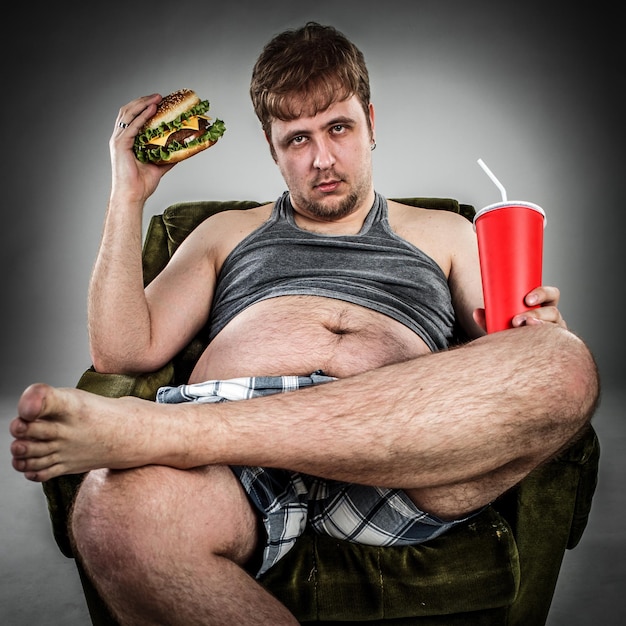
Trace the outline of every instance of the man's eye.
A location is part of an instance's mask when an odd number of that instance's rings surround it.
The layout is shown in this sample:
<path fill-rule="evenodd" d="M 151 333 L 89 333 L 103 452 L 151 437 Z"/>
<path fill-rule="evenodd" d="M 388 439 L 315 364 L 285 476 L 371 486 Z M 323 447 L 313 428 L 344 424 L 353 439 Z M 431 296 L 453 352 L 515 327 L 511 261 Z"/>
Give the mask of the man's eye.
<path fill-rule="evenodd" d="M 343 132 L 347 129 L 346 128 L 344 125 L 340 124 L 333 126 L 332 129 L 335 134 L 338 134 Z"/>
<path fill-rule="evenodd" d="M 298 145 L 304 142 L 305 141 L 305 137 L 303 136 L 297 136 L 292 138 L 291 143 L 295 145 Z"/>

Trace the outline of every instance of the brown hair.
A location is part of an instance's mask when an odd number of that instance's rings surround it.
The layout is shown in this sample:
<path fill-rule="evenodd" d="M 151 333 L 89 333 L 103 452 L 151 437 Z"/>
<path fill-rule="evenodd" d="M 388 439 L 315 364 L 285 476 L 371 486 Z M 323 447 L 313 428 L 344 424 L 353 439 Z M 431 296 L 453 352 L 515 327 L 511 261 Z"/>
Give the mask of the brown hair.
<path fill-rule="evenodd" d="M 325 110 L 335 102 L 345 100 L 356 94 L 361 103 L 369 124 L 370 89 L 368 72 L 362 52 L 341 33 L 331 26 L 323 26 L 313 21 L 298 30 L 288 30 L 274 37 L 264 48 L 253 69 L 250 93 L 255 111 L 266 134 L 271 138 L 270 127 L 272 119 L 293 120 L 303 115 L 311 116 Z"/>

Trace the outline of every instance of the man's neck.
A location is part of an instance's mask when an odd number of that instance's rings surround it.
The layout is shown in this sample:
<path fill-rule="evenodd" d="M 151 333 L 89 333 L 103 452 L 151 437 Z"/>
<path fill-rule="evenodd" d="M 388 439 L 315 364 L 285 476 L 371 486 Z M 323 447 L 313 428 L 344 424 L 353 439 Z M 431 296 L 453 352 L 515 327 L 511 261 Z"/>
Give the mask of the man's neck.
<path fill-rule="evenodd" d="M 372 188 L 362 201 L 358 202 L 348 214 L 334 215 L 330 212 L 326 215 L 321 215 L 296 206 L 290 198 L 290 202 L 293 209 L 293 216 L 295 224 L 301 229 L 319 233 L 335 235 L 345 235 L 356 234 L 361 231 L 363 225 L 373 206 L 375 197 L 375 193 Z"/>

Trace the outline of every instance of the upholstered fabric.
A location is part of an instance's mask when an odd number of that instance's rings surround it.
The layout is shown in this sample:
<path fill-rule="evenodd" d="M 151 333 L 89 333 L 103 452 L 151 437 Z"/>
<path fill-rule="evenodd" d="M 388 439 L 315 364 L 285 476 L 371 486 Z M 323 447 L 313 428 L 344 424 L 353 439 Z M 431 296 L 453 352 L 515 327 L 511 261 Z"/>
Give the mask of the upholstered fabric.
<path fill-rule="evenodd" d="M 286 555 L 280 567 L 269 571 L 262 580 L 302 621 L 339 621 L 406 618 L 414 616 L 436 616 L 470 612 L 479 610 L 502 611 L 514 601 L 519 587 L 519 557 L 510 526 L 494 509 L 490 508 L 469 523 L 423 545 L 406 548 L 375 548 L 342 542 L 328 537 L 308 534 L 302 538 L 298 551 Z"/>
<path fill-rule="evenodd" d="M 261 582 L 294 612 L 301 623 L 337 623 L 435 626 L 476 625 L 540 626 L 545 623 L 564 552 L 578 543 L 586 525 L 597 478 L 599 447 L 593 428 L 556 459 L 539 468 L 477 517 L 439 538 L 416 547 L 382 548 L 355 545 L 306 532 L 292 551 L 264 576 Z M 176 248 L 198 223 L 218 211 L 259 206 L 257 201 L 230 202 L 193 202 L 174 205 L 151 220 L 144 245 L 144 282 L 149 283 L 165 265 Z M 82 376 L 77 387 L 97 394 L 113 397 L 132 395 L 153 401 L 158 386 L 185 382 L 206 341 L 202 331 L 187 348 L 162 370 L 138 376 L 102 375 L 90 368 Z M 73 556 L 66 525 L 72 501 L 83 475 L 59 477 L 44 484 L 55 538 L 62 552 L 69 557 Z M 94 626 L 116 625 L 77 562 Z M 474 209 L 450 199 L 408 198 L 398 200 L 408 205 L 455 211 L 471 220 Z"/>

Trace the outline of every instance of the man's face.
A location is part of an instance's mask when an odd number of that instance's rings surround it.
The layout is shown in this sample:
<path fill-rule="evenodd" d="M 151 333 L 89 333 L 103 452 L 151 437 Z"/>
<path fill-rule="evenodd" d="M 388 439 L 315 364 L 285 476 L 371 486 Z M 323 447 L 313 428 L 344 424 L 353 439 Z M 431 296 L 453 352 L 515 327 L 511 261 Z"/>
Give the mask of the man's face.
<path fill-rule="evenodd" d="M 289 190 L 292 203 L 297 211 L 314 218 L 329 221 L 342 218 L 361 208 L 364 203 L 372 204 L 373 196 L 371 155 L 374 127 L 373 106 L 369 108 L 369 124 L 360 102 L 355 95 L 348 99 L 334 103 L 328 109 L 310 117 L 303 116 L 291 121 L 273 120 L 271 125 L 273 154 Z"/>

